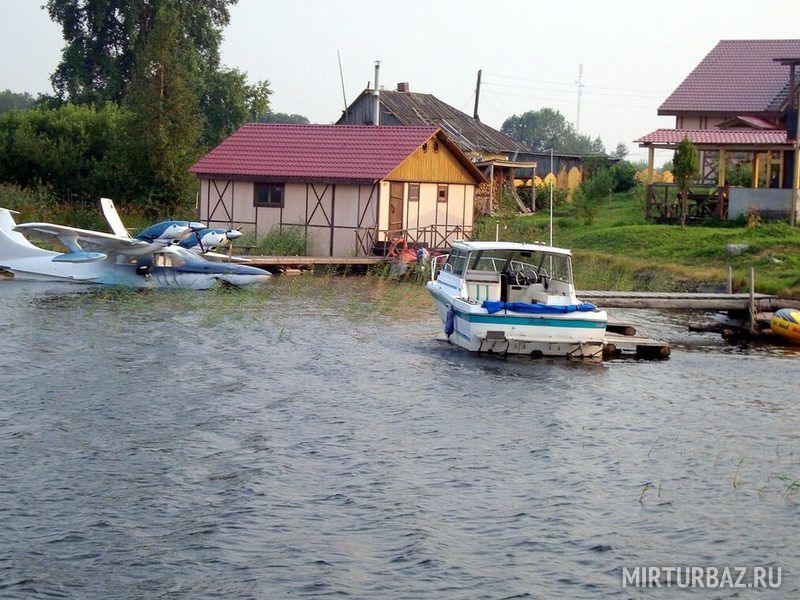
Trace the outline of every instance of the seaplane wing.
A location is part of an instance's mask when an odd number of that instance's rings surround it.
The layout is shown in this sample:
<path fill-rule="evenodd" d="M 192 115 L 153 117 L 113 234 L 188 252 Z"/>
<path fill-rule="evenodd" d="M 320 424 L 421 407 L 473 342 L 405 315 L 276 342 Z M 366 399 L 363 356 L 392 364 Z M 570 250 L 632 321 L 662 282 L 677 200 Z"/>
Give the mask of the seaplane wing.
<path fill-rule="evenodd" d="M 137 256 L 153 252 L 155 248 L 152 242 L 106 233 L 47 223 L 27 223 L 16 225 L 13 229 L 18 232 L 57 241 L 66 247 L 70 254 L 91 253 L 114 253 L 132 256 Z"/>

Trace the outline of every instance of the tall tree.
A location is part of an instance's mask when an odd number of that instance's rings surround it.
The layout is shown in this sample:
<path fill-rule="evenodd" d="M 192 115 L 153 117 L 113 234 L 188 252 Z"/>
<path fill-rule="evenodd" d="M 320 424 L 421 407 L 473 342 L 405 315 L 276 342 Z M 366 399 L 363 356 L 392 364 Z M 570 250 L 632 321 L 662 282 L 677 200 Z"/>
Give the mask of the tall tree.
<path fill-rule="evenodd" d="M 0 114 L 6 113 L 12 110 L 26 110 L 33 107 L 36 102 L 35 98 L 30 94 L 26 92 L 22 93 L 15 93 L 8 89 L 0 91 Z"/>
<path fill-rule="evenodd" d="M 621 160 L 625 158 L 628 154 L 628 150 L 626 145 L 622 142 L 619 142 L 617 145 L 615 150 L 612 156 Z"/>
<path fill-rule="evenodd" d="M 206 146 L 213 146 L 232 133 L 246 121 L 259 121 L 269 114 L 269 97 L 271 93 L 269 82 L 260 81 L 253 85 L 247 84 L 246 73 L 234 68 L 230 69 L 222 68 L 209 73 L 206 77 L 200 97 L 200 107 L 203 113 L 205 122 L 201 143 Z"/>
<path fill-rule="evenodd" d="M 678 186 L 681 196 L 681 227 L 684 227 L 686 223 L 688 204 L 688 189 L 690 184 L 697 176 L 699 172 L 699 158 L 695 147 L 688 137 L 684 137 L 678 146 L 674 154 L 673 163 L 673 173 L 674 179 Z"/>
<path fill-rule="evenodd" d="M 148 32 L 152 31 L 159 9 L 166 8 L 176 10 L 180 16 L 178 34 L 189 42 L 197 57 L 198 68 L 203 72 L 211 72 L 219 66 L 219 47 L 222 37 L 222 28 L 230 22 L 229 7 L 238 0 L 47 0 L 46 7 L 52 20 L 60 24 L 66 44 L 60 62 L 50 79 L 58 98 L 76 103 L 101 104 L 106 101 L 121 102 L 133 75 L 136 53 L 146 45 Z"/>
<path fill-rule="evenodd" d="M 191 201 L 195 184 L 186 168 L 199 156 L 198 140 L 202 130 L 202 118 L 200 114 L 196 91 L 198 84 L 197 55 L 191 46 L 191 42 L 181 35 L 181 11 L 164 5 L 156 13 L 146 43 L 138 55 L 125 104 L 132 114 L 129 123 L 130 168 L 137 176 L 133 179 L 141 188 L 138 195 L 145 208 L 153 211 L 186 208 Z"/>
<path fill-rule="evenodd" d="M 309 124 L 309 119 L 303 115 L 299 114 L 289 114 L 281 112 L 277 112 L 275 113 L 269 113 L 258 119 L 258 122 L 288 124 Z"/>
<path fill-rule="evenodd" d="M 523 144 L 538 152 L 548 151 L 552 148 L 558 152 L 573 154 L 598 154 L 605 153 L 605 149 L 601 139 L 597 137 L 593 139 L 577 132 L 572 124 L 567 121 L 563 114 L 556 110 L 549 108 L 544 108 L 537 111 L 528 111 L 520 115 L 512 115 L 502 125 L 501 131 Z"/>

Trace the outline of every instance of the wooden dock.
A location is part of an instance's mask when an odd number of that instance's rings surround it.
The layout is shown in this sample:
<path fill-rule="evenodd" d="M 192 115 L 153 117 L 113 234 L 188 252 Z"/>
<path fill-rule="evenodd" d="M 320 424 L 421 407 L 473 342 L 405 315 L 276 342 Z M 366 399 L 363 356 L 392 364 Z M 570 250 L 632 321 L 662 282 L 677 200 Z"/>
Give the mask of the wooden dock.
<path fill-rule="evenodd" d="M 602 308 L 676 309 L 722 311 L 749 311 L 751 298 L 750 294 L 702 293 L 690 293 L 628 292 L 587 290 L 576 292 L 581 300 L 590 302 Z M 771 312 L 781 308 L 791 308 L 800 309 L 800 298 L 781 298 L 775 295 L 761 294 L 753 294 L 753 301 L 758 312 Z"/>
<path fill-rule="evenodd" d="M 609 314 L 603 352 L 604 358 L 631 357 L 635 358 L 658 359 L 667 358 L 670 354 L 670 345 L 666 342 L 638 335 L 635 326 L 621 321 Z"/>
<path fill-rule="evenodd" d="M 389 259 L 378 256 L 354 257 L 323 257 L 301 256 L 249 256 L 245 255 L 237 258 L 245 259 L 248 265 L 263 268 L 290 269 L 312 269 L 318 267 L 343 268 L 365 268 L 386 263 Z"/>

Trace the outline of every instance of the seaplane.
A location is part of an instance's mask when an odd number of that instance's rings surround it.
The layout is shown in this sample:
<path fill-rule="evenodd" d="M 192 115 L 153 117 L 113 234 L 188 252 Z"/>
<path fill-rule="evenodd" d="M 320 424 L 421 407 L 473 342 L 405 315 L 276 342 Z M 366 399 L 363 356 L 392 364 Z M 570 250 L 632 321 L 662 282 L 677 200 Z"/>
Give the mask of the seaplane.
<path fill-rule="evenodd" d="M 100 204 L 113 233 L 94 231 L 47 223 L 16 223 L 11 210 L 0 208 L 0 269 L 10 272 L 16 280 L 49 281 L 161 289 L 181 288 L 203 290 L 220 284 L 241 287 L 259 286 L 271 276 L 267 271 L 245 265 L 206 259 L 205 255 L 214 249 L 239 237 L 242 232 L 208 229 L 204 223 L 185 221 L 164 221 L 148 227 L 136 236 L 131 236 L 123 224 L 111 200 L 103 197 Z M 67 252 L 56 252 L 35 246 L 26 236 L 39 238 L 62 245 Z"/>

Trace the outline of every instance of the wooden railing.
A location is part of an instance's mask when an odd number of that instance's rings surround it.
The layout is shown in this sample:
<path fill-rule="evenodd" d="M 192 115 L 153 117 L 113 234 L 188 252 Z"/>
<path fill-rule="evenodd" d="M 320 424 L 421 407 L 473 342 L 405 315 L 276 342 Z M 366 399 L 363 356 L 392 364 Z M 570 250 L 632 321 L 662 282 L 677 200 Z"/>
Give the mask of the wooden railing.
<path fill-rule="evenodd" d="M 687 211 L 686 222 L 696 222 L 711 219 L 727 219 L 729 186 L 718 187 L 714 185 L 704 184 L 689 185 L 687 200 Z M 677 184 L 661 183 L 647 185 L 645 213 L 646 219 L 661 223 L 676 223 L 681 221 L 682 205 L 679 190 Z"/>
<path fill-rule="evenodd" d="M 389 256 L 397 255 L 407 249 L 425 248 L 429 250 L 441 250 L 448 249 L 453 241 L 461 239 L 470 239 L 473 230 L 473 226 L 453 225 L 432 225 L 427 227 L 406 229 L 382 230 L 373 228 L 357 229 L 355 233 L 355 246 L 356 256 L 374 255 Z"/>

